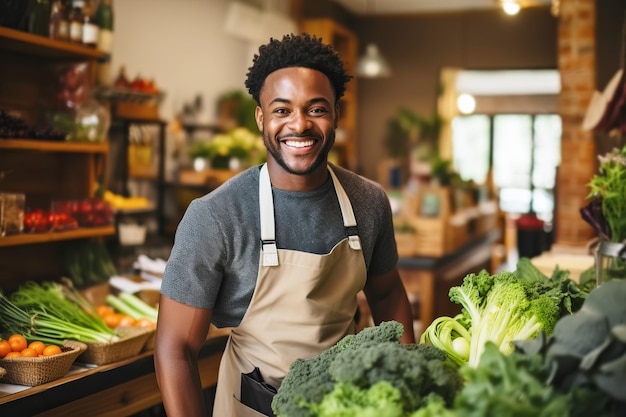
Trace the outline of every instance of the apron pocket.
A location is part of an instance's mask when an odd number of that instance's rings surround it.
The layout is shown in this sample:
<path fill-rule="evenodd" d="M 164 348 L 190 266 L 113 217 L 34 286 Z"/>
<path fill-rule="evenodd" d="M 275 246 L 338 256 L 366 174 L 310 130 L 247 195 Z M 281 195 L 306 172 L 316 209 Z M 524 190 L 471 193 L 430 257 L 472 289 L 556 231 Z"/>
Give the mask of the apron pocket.
<path fill-rule="evenodd" d="M 267 416 L 274 417 L 271 407 L 272 400 L 277 391 L 276 388 L 264 382 L 258 366 L 252 372 L 244 374 L 243 372 L 241 375 L 241 391 L 240 400 L 242 404 L 255 410 L 262 413 Z"/>

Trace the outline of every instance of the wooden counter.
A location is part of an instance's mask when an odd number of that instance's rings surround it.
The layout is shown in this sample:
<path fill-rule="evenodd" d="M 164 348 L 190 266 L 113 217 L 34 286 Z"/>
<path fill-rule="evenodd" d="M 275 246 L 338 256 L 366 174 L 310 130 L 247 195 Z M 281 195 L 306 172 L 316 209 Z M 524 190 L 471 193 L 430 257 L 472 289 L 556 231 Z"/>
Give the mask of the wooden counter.
<path fill-rule="evenodd" d="M 122 417 L 132 415 L 161 403 L 161 397 L 156 381 L 153 360 L 153 352 L 149 351 L 128 359 L 111 364 L 90 368 L 74 366 L 67 376 L 48 383 L 9 394 L 4 395 L 2 386 L 9 388 L 8 384 L 0 384 L 0 415 L 5 416 L 71 417 L 100 416 Z M 219 363 L 228 338 L 227 333 L 220 332 L 208 338 L 200 353 L 199 365 L 203 390 L 216 385 Z"/>
<path fill-rule="evenodd" d="M 417 301 L 418 309 L 414 313 L 414 319 L 420 323 L 416 327 L 416 338 L 419 338 L 421 332 L 427 328 L 435 318 L 442 316 L 454 316 L 460 312 L 461 307 L 450 301 L 448 294 L 450 287 L 460 285 L 467 274 L 480 272 L 483 268 L 490 272 L 493 243 L 500 237 L 500 231 L 493 231 L 481 238 L 471 241 L 457 250 L 445 256 L 437 258 L 423 257 L 400 258 L 398 262 L 399 272 L 410 299 Z"/>

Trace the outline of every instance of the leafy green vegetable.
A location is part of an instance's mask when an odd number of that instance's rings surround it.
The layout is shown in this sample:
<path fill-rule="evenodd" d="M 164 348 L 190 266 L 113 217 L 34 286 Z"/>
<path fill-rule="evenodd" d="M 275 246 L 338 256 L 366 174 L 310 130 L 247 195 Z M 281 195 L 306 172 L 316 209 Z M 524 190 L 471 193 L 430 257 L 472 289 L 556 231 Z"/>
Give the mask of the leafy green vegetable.
<path fill-rule="evenodd" d="M 348 335 L 315 357 L 307 360 L 301 359 L 294 362 L 273 400 L 272 407 L 277 416 L 299 417 L 304 416 L 317 416 L 320 410 L 345 410 L 347 416 L 364 414 L 371 406 L 371 401 L 386 401 L 390 404 L 399 403 L 402 411 L 407 414 L 425 404 L 425 399 L 430 396 L 437 396 L 450 404 L 463 382 L 444 352 L 435 347 L 427 345 L 403 345 L 398 341 L 403 331 L 402 324 L 392 321 L 365 329 L 355 335 Z M 388 384 L 394 389 L 379 385 L 382 381 Z M 327 414 L 341 416 L 345 414 Z"/>
<path fill-rule="evenodd" d="M 8 298 L 0 291 L 0 321 L 4 330 L 10 333 L 20 333 L 30 340 L 35 339 L 51 343 L 59 344 L 66 339 L 91 342 L 109 342 L 119 339 L 114 330 L 110 329 L 98 315 L 89 314 L 79 305 L 65 298 L 62 285 L 52 282 L 37 283 L 29 281 L 24 284 Z"/>
<path fill-rule="evenodd" d="M 547 296 L 559 305 L 559 317 L 578 311 L 582 306 L 590 290 L 589 285 L 585 279 L 584 286 L 578 284 L 571 279 L 569 271 L 560 269 L 557 265 L 549 278 L 536 268 L 532 263 L 530 259 L 523 257 L 518 260 L 515 272 L 516 276 L 521 280 L 526 282 L 532 297 L 540 297 Z M 552 329 L 542 329 L 548 334 L 552 333 Z M 595 284 L 595 275 L 593 281 Z"/>
<path fill-rule="evenodd" d="M 514 343 L 521 352 L 542 355 L 547 366 L 551 366 L 552 371 L 546 381 L 561 393 L 572 393 L 574 400 L 585 401 L 603 405 L 603 410 L 608 410 L 611 416 L 626 416 L 626 349 L 626 280 L 612 280 L 592 290 L 589 294 L 580 310 L 559 320 L 551 336 L 542 335 L 534 340 L 521 341 Z M 590 413 L 586 415 L 597 415 Z"/>
<path fill-rule="evenodd" d="M 342 382 L 337 383 L 331 392 L 324 396 L 322 402 L 318 404 L 312 404 L 310 407 L 311 412 L 318 417 L 404 417 L 402 397 L 400 391 L 388 382 L 381 380 L 367 389 L 362 389 L 350 383 Z"/>
<path fill-rule="evenodd" d="M 597 199 L 601 201 L 602 212 L 603 220 L 607 222 L 609 226 L 611 242 L 621 243 L 626 239 L 626 216 L 623 215 L 626 211 L 626 145 L 620 149 L 614 148 L 611 152 L 599 157 L 599 170 L 598 174 L 594 175 L 587 185 L 590 189 L 587 199 Z"/>
<path fill-rule="evenodd" d="M 447 353 L 451 361 L 460 366 L 468 363 L 472 366 L 476 366 L 486 342 L 494 342 L 503 353 L 513 352 L 512 340 L 532 339 L 542 330 L 547 334 L 551 334 L 558 319 L 580 309 L 588 293 L 569 278 L 569 272 L 556 267 L 551 277 L 547 277 L 533 265 L 528 258 L 520 258 L 515 272 L 502 272 L 493 276 L 484 270 L 477 274 L 468 274 L 464 279 L 462 285 L 453 287 L 449 291 L 450 300 L 462 306 L 461 313 L 453 318 L 444 316 L 435 319 L 422 335 L 420 341 L 438 347 Z"/>
<path fill-rule="evenodd" d="M 502 352 L 509 353 L 513 351 L 511 341 L 519 339 L 527 339 L 535 337 L 542 328 L 546 327 L 551 329 L 558 318 L 558 307 L 549 299 L 539 296 L 528 291 L 528 286 L 513 273 L 507 272 L 491 275 L 484 270 L 477 274 L 470 274 L 465 277 L 462 285 L 450 288 L 449 294 L 451 301 L 461 304 L 463 312 L 468 315 L 471 325 L 469 332 L 471 336 L 470 343 L 470 352 L 468 362 L 472 367 L 477 365 L 486 343 L 491 342 L 495 343 Z"/>

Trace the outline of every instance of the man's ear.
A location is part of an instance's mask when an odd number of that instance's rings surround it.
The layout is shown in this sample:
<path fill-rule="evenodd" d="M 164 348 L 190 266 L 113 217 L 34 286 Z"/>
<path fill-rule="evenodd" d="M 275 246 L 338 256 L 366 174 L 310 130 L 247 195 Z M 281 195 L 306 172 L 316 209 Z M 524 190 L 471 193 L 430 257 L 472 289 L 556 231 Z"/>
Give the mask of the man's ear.
<path fill-rule="evenodd" d="M 257 106 L 255 110 L 255 117 L 258 129 L 261 133 L 263 130 L 263 114 L 262 110 L 260 106 Z"/>
<path fill-rule="evenodd" d="M 338 122 L 340 118 L 340 106 L 338 100 L 335 105 L 335 111 L 334 126 L 335 130 L 338 126 Z"/>

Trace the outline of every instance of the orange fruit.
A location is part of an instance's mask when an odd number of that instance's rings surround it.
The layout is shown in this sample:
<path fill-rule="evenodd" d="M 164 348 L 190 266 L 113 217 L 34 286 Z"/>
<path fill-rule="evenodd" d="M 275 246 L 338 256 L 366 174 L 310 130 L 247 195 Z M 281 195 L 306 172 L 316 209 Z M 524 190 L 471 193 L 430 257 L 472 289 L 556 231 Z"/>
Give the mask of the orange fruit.
<path fill-rule="evenodd" d="M 20 352 L 20 356 L 25 357 L 37 357 L 38 355 L 38 354 L 34 349 L 30 348 L 27 347 Z"/>
<path fill-rule="evenodd" d="M 18 357 L 22 357 L 21 356 L 20 352 L 14 351 L 10 351 L 4 358 L 6 359 Z"/>
<path fill-rule="evenodd" d="M 100 317 L 104 317 L 106 315 L 114 312 L 112 308 L 107 305 L 99 305 L 96 307 L 96 311 Z"/>
<path fill-rule="evenodd" d="M 134 326 L 136 322 L 132 317 L 124 315 L 120 320 L 119 324 L 117 325 L 122 326 Z"/>
<path fill-rule="evenodd" d="M 9 337 L 8 341 L 12 349 L 12 351 L 17 352 L 21 352 L 23 349 L 27 348 L 28 344 L 26 338 L 23 336 L 19 334 L 14 334 Z"/>
<path fill-rule="evenodd" d="M 28 348 L 30 348 L 34 350 L 39 355 L 41 355 L 42 354 L 45 347 L 45 345 L 43 342 L 39 341 L 32 341 L 28 346 Z"/>
<path fill-rule="evenodd" d="M 140 319 L 136 321 L 135 325 L 139 327 L 155 328 L 156 327 L 156 323 L 150 319 L 146 318 L 140 318 Z"/>
<path fill-rule="evenodd" d="M 43 351 L 42 355 L 45 356 L 51 356 L 62 353 L 62 351 L 60 347 L 56 345 L 47 345 Z"/>
<path fill-rule="evenodd" d="M 110 313 L 103 316 L 103 320 L 107 326 L 111 328 L 115 328 L 119 326 L 121 321 L 123 317 L 123 315 L 118 313 Z"/>
<path fill-rule="evenodd" d="M 9 352 L 12 352 L 12 350 L 11 346 L 8 341 L 4 340 L 0 341 L 0 358 L 4 358 Z"/>

